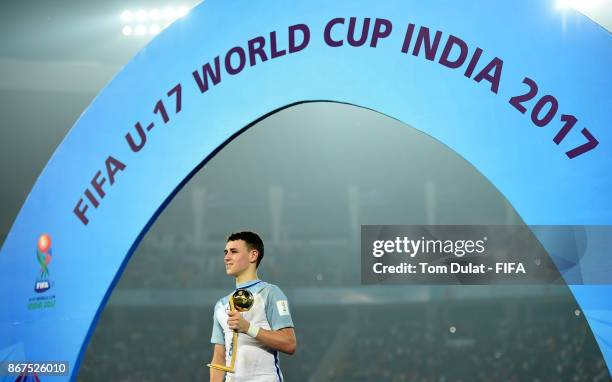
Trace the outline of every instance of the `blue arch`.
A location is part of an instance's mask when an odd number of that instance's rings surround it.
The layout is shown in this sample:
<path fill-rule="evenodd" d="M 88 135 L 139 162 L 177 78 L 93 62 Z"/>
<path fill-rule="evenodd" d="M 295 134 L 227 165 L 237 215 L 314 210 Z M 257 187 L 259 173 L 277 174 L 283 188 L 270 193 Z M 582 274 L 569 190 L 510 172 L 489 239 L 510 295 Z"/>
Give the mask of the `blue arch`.
<path fill-rule="evenodd" d="M 606 192 L 612 187 L 610 98 L 612 53 L 610 34 L 577 12 L 559 13 L 553 1 L 518 1 L 501 3 L 475 0 L 468 4 L 448 1 L 420 2 L 313 1 L 287 4 L 279 1 L 237 3 L 211 0 L 201 4 L 150 43 L 105 88 L 83 114 L 51 158 L 23 206 L 0 253 L 0 349 L 31 360 L 60 359 L 78 367 L 88 337 L 116 279 L 148 225 L 191 174 L 245 126 L 276 109 L 301 101 L 326 99 L 371 108 L 416 127 L 451 147 L 483 173 L 508 199 L 528 224 L 611 224 L 612 202 Z M 612 360 L 612 303 L 609 286 L 569 286 L 590 322 L 606 361 Z M 36 243 L 42 233 L 51 235 L 50 290 L 37 294 L 32 287 L 41 269 L 36 260 Z M 381 37 L 374 48 L 370 39 L 361 46 L 351 46 L 346 37 L 350 17 L 356 17 L 358 29 L 368 17 L 373 29 L 378 17 Z M 451 35 L 464 42 L 468 52 L 465 63 L 455 70 L 440 63 L 440 56 Z M 547 94 L 555 97 L 560 109 L 546 127 L 535 126 L 530 115 L 538 99 Z M 440 30 L 440 45 L 432 60 L 426 59 L 424 47 L 416 56 L 413 52 L 421 27 L 428 27 L 432 41 Z M 220 81 L 202 93 L 193 72 L 203 73 L 202 65 L 213 65 L 219 56 Z M 523 104 L 529 109 L 524 115 L 509 103 L 510 98 L 528 92 L 524 77 L 532 78 L 539 87 L 537 98 Z M 289 53 L 289 27 L 305 24 L 310 32 L 307 46 Z M 577 116 L 578 123 L 558 146 L 552 141 L 564 123 L 558 118 L 562 113 Z M 599 141 L 599 146 L 570 160 L 565 153 L 585 143 L 584 127 Z M 143 148 L 134 153 L 125 137 L 129 132 L 137 143 L 136 122 L 144 129 L 154 121 Z M 344 44 L 333 48 L 323 38 L 327 23 L 336 18 L 346 19 L 331 28 L 331 38 Z M 253 51 L 263 39 L 266 58 L 254 53 L 255 65 L 250 65 L 249 40 Z M 409 24 L 415 25 L 410 50 L 402 52 Z M 471 75 L 465 74 L 479 47 L 482 51 Z M 304 42 L 304 27 L 296 27 L 295 45 Z M 86 226 L 73 210 L 86 206 Z M 103 199 L 91 183 L 99 170 L 97 182 L 102 183 Z M 52 302 L 54 307 L 34 309 L 36 302 Z M 181 105 L 177 113 L 177 84 L 181 84 Z M 500 81 L 491 80 L 502 61 Z M 544 105 L 534 119 L 541 121 L 547 110 Z M 272 59 L 272 31 L 278 51 Z M 168 119 L 165 124 L 158 100 L 162 102 Z M 238 73 L 242 51 L 246 62 Z M 494 66 L 478 75 L 488 64 L 498 62 Z"/>

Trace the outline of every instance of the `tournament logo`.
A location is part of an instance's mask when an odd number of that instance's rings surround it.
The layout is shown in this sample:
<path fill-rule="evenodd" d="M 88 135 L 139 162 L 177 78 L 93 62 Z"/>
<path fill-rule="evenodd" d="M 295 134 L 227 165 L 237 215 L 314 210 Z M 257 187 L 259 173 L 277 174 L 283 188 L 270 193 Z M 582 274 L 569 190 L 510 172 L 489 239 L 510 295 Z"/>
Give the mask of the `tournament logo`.
<path fill-rule="evenodd" d="M 52 258 L 51 243 L 51 237 L 47 234 L 42 234 L 39 239 L 37 245 L 37 250 L 36 257 L 37 261 L 40 266 L 40 273 L 38 279 L 36 280 L 34 289 L 37 293 L 41 293 L 46 291 L 51 288 L 51 284 L 49 278 L 49 264 Z"/>

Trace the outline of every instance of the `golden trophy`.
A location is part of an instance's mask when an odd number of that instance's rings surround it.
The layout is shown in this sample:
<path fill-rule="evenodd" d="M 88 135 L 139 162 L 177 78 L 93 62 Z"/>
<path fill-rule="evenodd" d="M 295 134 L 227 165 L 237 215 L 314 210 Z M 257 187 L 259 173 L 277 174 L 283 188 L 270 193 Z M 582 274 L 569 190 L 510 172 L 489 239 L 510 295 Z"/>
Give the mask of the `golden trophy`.
<path fill-rule="evenodd" d="M 254 302 L 254 297 L 252 293 L 245 289 L 237 289 L 230 297 L 229 301 L 230 311 L 235 311 L 244 312 L 250 310 Z M 227 372 L 234 373 L 235 360 L 238 348 L 238 331 L 234 329 L 232 344 L 233 351 L 230 364 L 229 366 L 216 364 L 207 364 L 208 367 Z"/>

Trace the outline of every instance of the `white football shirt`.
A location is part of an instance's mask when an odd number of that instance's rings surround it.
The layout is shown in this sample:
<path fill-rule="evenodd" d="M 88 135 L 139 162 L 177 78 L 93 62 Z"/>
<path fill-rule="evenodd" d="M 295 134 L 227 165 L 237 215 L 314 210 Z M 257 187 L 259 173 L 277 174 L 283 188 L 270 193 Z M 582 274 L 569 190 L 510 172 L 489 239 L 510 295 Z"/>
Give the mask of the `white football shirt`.
<path fill-rule="evenodd" d="M 267 347 L 257 340 L 244 333 L 238 333 L 238 350 L 235 363 L 235 373 L 226 373 L 225 382 L 240 382 L 244 381 L 257 382 L 283 382 L 283 377 L 279 364 L 279 355 L 277 351 Z M 252 280 L 238 285 L 236 289 L 248 289 L 254 296 L 254 303 L 250 310 L 241 314 L 248 321 L 262 328 L 270 330 L 276 330 L 287 327 L 294 327 L 290 313 L 287 298 L 277 285 L 267 283 L 261 280 Z M 233 351 L 232 347 L 233 331 L 227 325 L 229 306 L 229 298 L 233 292 L 217 301 L 214 309 L 213 328 L 211 339 L 211 343 L 224 345 L 226 352 L 226 365 L 230 364 Z"/>

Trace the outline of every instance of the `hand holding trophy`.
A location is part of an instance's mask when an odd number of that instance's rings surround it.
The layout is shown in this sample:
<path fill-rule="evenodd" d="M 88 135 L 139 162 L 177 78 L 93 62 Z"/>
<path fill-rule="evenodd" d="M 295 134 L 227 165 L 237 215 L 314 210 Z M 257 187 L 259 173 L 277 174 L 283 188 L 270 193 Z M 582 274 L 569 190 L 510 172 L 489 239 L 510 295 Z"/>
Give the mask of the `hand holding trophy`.
<path fill-rule="evenodd" d="M 246 289 L 237 289 L 230 297 L 229 301 L 230 311 L 244 312 L 250 310 L 254 302 L 254 297 L 252 293 Z M 234 373 L 235 360 L 238 349 L 238 331 L 234 329 L 232 344 L 232 348 L 233 350 L 230 365 L 207 364 L 208 367 L 227 372 Z"/>

